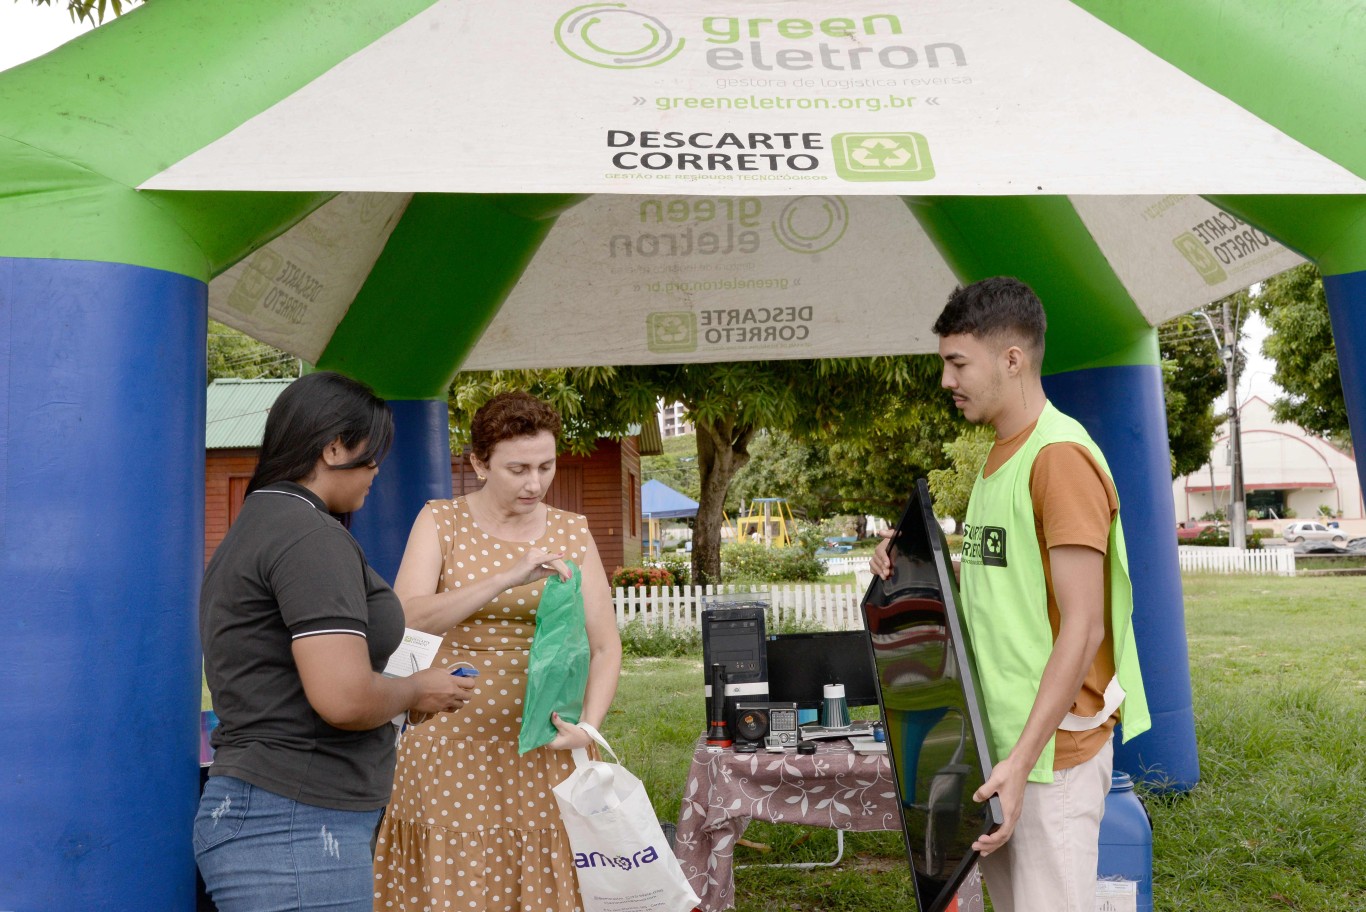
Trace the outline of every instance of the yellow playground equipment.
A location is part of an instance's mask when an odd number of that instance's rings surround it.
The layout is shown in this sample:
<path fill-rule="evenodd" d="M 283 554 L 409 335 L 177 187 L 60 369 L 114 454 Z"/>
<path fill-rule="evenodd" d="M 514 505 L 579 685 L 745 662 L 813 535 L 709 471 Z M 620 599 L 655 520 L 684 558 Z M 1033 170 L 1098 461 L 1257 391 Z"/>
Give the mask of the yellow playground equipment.
<path fill-rule="evenodd" d="M 796 528 L 791 510 L 785 498 L 754 498 L 746 505 L 742 505 L 742 511 L 735 521 L 736 541 L 756 540 L 768 547 L 785 547 L 792 544 Z"/>

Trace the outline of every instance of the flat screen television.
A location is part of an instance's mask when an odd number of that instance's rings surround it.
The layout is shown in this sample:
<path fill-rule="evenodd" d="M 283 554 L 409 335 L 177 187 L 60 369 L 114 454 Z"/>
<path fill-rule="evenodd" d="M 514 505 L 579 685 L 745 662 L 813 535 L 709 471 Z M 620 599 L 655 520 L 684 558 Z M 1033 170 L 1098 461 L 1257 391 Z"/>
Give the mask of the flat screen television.
<path fill-rule="evenodd" d="M 864 634 L 861 630 L 770 635 L 767 640 L 766 651 L 770 700 L 794 702 L 802 709 L 819 709 L 823 701 L 825 684 L 835 683 L 844 684 L 847 704 L 851 706 L 878 706 L 878 693 L 874 670 Z"/>
<path fill-rule="evenodd" d="M 934 516 L 927 482 L 919 479 L 889 543 L 893 574 L 886 581 L 875 577 L 862 602 L 866 640 L 870 648 L 888 742 L 888 753 L 900 800 L 904 835 L 921 912 L 943 912 L 978 857 L 971 847 L 977 837 L 1000 826 L 1003 812 L 997 795 L 981 805 L 971 797 L 991 773 L 986 719 L 979 699 L 945 535 Z"/>

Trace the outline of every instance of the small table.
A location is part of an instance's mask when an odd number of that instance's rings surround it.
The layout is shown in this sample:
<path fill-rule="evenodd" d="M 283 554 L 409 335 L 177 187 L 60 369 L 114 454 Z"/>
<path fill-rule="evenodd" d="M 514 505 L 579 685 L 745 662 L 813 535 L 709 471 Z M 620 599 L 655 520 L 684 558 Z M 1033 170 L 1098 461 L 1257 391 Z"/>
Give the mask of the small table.
<path fill-rule="evenodd" d="M 846 740 L 820 741 L 814 755 L 799 755 L 794 752 L 738 754 L 730 750 L 711 752 L 705 747 L 705 737 L 698 738 L 683 796 L 674 849 L 685 873 L 701 900 L 702 912 L 717 912 L 734 906 L 733 861 L 734 846 L 752 819 L 832 828 L 841 831 L 898 830 L 901 826 L 896 789 L 886 754 L 858 754 Z"/>

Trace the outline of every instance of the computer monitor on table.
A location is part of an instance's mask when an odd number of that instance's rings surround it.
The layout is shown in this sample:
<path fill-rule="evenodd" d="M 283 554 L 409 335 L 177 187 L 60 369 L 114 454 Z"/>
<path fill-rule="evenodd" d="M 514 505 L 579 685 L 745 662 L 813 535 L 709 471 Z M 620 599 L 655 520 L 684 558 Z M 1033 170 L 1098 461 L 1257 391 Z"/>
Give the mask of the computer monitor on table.
<path fill-rule="evenodd" d="M 945 536 L 934 516 L 927 483 L 919 480 L 889 543 L 894 570 L 889 580 L 873 579 L 861 606 L 887 733 L 889 756 L 900 799 L 904 833 L 921 912 L 943 912 L 977 859 L 971 845 L 978 836 L 999 826 L 1003 818 L 998 797 L 979 805 L 971 796 L 991 773 L 987 723 L 979 698 Z"/>
<path fill-rule="evenodd" d="M 770 700 L 796 703 L 800 709 L 819 709 L 823 700 L 824 685 L 833 683 L 844 684 L 847 705 L 852 706 L 878 706 L 878 692 L 873 665 L 864 633 L 860 631 L 844 631 L 769 635 L 766 647 Z"/>

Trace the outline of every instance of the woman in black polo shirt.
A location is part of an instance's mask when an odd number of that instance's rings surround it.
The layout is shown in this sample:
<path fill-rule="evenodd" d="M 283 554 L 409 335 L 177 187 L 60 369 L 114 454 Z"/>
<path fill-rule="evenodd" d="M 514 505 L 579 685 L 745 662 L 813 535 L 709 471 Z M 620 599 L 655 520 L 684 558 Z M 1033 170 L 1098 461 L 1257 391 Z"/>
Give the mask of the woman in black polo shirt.
<path fill-rule="evenodd" d="M 447 713 L 463 705 L 475 685 L 436 668 L 401 679 L 379 674 L 403 635 L 402 605 L 387 584 L 369 567 L 359 546 L 338 519 L 360 508 L 393 437 L 392 417 L 387 404 L 362 383 L 322 371 L 298 379 L 281 394 L 269 413 L 259 463 L 240 513 L 206 569 L 200 604 L 200 628 L 207 680 L 220 723 L 213 736 L 215 758 L 194 825 L 195 857 L 219 912 L 312 908 L 369 912 L 372 902 L 370 837 L 389 796 L 394 764 L 394 732 L 389 720 L 407 710 Z"/>

